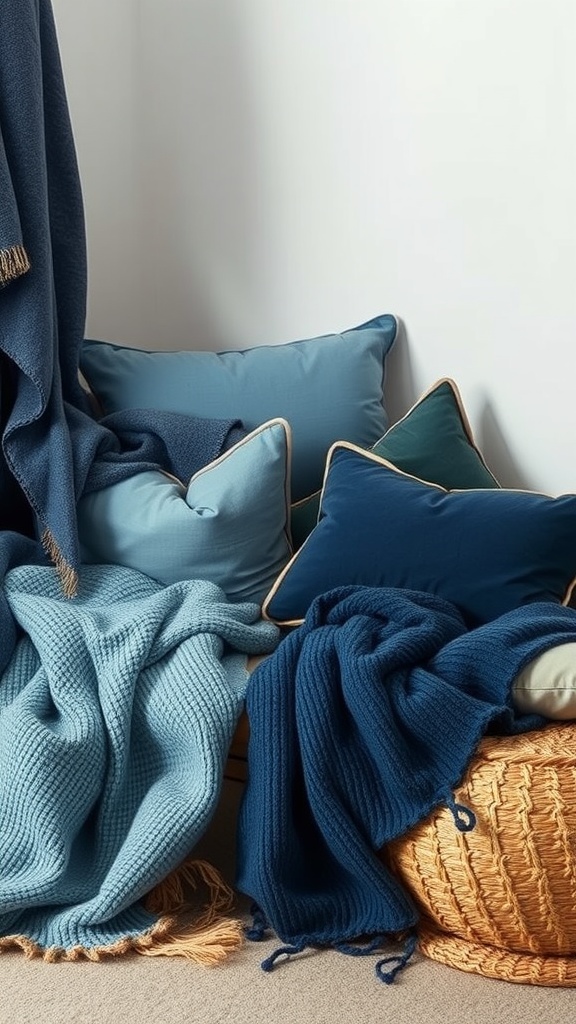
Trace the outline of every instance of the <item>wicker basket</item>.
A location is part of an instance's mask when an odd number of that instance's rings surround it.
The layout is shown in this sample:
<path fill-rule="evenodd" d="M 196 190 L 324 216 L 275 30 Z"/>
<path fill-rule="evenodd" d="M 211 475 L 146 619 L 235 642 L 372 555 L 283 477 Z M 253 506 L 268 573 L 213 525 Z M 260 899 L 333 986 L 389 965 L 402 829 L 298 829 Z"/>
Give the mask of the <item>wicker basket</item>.
<path fill-rule="evenodd" d="M 412 895 L 422 913 L 418 946 L 426 956 L 458 969 L 518 983 L 551 986 L 576 986 L 576 723 L 554 724 L 541 730 L 510 738 L 484 738 L 462 784 L 455 793 L 456 801 L 472 808 L 478 821 L 474 830 L 466 834 L 456 830 L 451 812 L 443 808 L 387 848 L 382 855 Z"/>

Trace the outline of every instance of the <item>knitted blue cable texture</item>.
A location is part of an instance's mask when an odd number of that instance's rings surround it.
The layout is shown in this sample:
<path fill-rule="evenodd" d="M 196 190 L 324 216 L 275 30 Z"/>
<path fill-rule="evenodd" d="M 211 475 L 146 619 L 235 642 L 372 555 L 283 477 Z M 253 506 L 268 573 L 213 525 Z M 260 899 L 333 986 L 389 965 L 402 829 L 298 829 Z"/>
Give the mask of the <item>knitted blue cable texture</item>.
<path fill-rule="evenodd" d="M 238 888 L 252 897 L 261 914 L 252 938 L 262 937 L 265 918 L 285 945 L 281 951 L 289 956 L 308 945 L 340 947 L 362 937 L 410 932 L 419 917 L 409 895 L 376 854 L 440 804 L 453 805 L 453 789 L 459 782 L 480 739 L 488 729 L 510 734 L 543 725 L 540 716 L 516 717 L 510 701 L 510 682 L 527 662 L 547 648 L 576 639 L 576 611 L 550 603 L 532 604 L 469 632 L 456 608 L 441 599 L 418 592 L 347 586 L 319 597 L 312 605 L 303 625 L 286 637 L 250 678 L 247 695 L 250 735 L 248 758 L 249 783 L 242 802 L 238 832 Z M 455 827 L 473 828 L 473 815 L 454 805 Z M 414 944 L 409 940 L 404 956 L 393 959 L 405 962 Z M 275 954 L 262 965 L 269 970 L 276 958 Z"/>
<path fill-rule="evenodd" d="M 54 568 L 24 565 L 9 571 L 4 582 L 7 599 L 22 636 L 0 681 L 0 937 L 22 935 L 44 949 L 109 946 L 120 939 L 142 935 L 157 922 L 139 900 L 190 853 L 209 822 L 220 791 L 224 763 L 246 689 L 246 654 L 272 650 L 278 639 L 278 628 L 261 620 L 257 604 L 229 604 L 221 590 L 210 582 L 190 581 L 164 588 L 134 570 L 113 566 L 83 567 L 78 598 L 65 600 Z"/>

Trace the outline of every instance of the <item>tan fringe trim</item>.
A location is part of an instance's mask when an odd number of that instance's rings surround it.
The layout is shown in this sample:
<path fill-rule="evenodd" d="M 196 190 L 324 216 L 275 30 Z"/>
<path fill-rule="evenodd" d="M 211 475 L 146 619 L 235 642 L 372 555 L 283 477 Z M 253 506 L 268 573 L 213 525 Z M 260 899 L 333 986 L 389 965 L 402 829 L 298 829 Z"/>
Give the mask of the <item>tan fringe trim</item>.
<path fill-rule="evenodd" d="M 112 944 L 90 948 L 78 946 L 68 950 L 58 947 L 43 948 L 22 934 L 0 937 L 0 952 L 19 949 L 27 959 L 40 958 L 49 963 L 88 961 L 98 962 L 108 958 L 133 953 L 149 956 L 180 956 L 200 965 L 211 966 L 219 964 L 243 945 L 243 930 L 241 921 L 220 916 L 221 911 L 231 908 L 233 893 L 213 866 L 203 861 L 188 861 L 151 891 L 145 902 L 148 912 L 163 914 L 150 931 L 140 936 L 123 938 Z M 177 913 L 190 908 L 189 901 L 185 899 L 184 888 L 187 884 L 195 890 L 199 880 L 209 887 L 210 902 L 199 918 L 186 927 L 178 927 Z"/>
<path fill-rule="evenodd" d="M 76 595 L 78 586 L 78 575 L 75 569 L 66 562 L 61 553 L 54 537 L 50 530 L 47 528 L 42 532 L 41 542 L 48 556 L 54 564 L 61 582 L 64 594 L 67 598 L 71 598 Z"/>
<path fill-rule="evenodd" d="M 195 892 L 200 882 L 209 889 L 210 902 L 201 920 L 208 924 L 212 924 L 220 912 L 231 908 L 234 898 L 234 893 L 214 866 L 204 860 L 187 860 L 148 893 L 144 901 L 145 908 L 151 913 L 162 915 L 169 913 L 179 913 L 190 906 L 190 900 L 185 893 L 186 885 Z"/>
<path fill-rule="evenodd" d="M 239 920 L 220 918 L 213 925 L 200 929 L 198 924 L 168 935 L 164 941 L 156 940 L 148 947 L 140 946 L 135 949 L 139 954 L 147 956 L 178 956 L 204 966 L 215 966 L 222 963 L 233 953 L 239 950 L 244 942 L 243 926 Z"/>
<path fill-rule="evenodd" d="M 4 286 L 28 272 L 30 268 L 30 263 L 26 251 L 22 245 L 16 245 L 7 249 L 0 249 L 0 286 Z"/>
<path fill-rule="evenodd" d="M 185 862 L 149 893 L 145 901 L 145 906 L 151 913 L 166 914 L 179 914 L 190 908 L 190 901 L 185 892 L 186 887 L 196 890 L 199 881 L 209 889 L 209 902 L 204 911 L 190 927 L 167 935 L 164 942 L 159 941 L 148 947 L 136 950 L 143 955 L 154 956 L 181 956 L 209 967 L 220 963 L 243 945 L 243 927 L 239 920 L 222 917 L 222 913 L 230 909 L 234 899 L 234 893 L 216 869 L 206 861 L 193 860 Z"/>

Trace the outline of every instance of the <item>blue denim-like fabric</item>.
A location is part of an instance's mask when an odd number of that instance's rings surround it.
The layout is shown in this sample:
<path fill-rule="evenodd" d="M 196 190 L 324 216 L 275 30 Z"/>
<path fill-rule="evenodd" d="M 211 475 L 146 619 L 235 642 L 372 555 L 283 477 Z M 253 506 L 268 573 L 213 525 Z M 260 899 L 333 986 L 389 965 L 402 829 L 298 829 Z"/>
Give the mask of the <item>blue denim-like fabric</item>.
<path fill-rule="evenodd" d="M 82 194 L 50 0 L 4 0 L 0 8 L 0 184 L 0 249 L 23 243 L 30 262 L 30 270 L 0 290 L 0 351 L 8 358 L 13 379 L 11 402 L 2 415 L 2 449 L 6 467 L 19 483 L 34 513 L 39 534 L 49 530 L 63 563 L 75 569 L 79 563 L 75 516 L 76 495 L 82 488 L 94 445 L 83 445 L 84 435 L 98 429 L 87 414 L 86 401 L 78 380 L 78 353 L 85 327 L 86 297 L 86 251 Z"/>

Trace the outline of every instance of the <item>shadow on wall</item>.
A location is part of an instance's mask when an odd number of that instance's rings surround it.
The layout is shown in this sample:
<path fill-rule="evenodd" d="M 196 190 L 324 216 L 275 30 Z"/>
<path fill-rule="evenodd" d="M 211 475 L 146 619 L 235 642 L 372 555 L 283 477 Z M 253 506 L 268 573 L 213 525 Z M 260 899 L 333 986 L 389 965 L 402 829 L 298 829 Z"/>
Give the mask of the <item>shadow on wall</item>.
<path fill-rule="evenodd" d="M 403 322 L 399 320 L 396 340 L 386 360 L 386 374 L 384 390 L 384 400 L 389 419 L 390 425 L 398 421 L 411 407 L 419 397 L 409 350 L 407 334 Z"/>
<path fill-rule="evenodd" d="M 480 414 L 478 428 L 476 432 L 476 440 L 492 472 L 503 487 L 530 490 L 536 489 L 534 481 L 529 479 L 519 468 L 515 462 L 506 443 L 498 421 L 497 415 L 491 402 L 487 400 Z"/>
<path fill-rule="evenodd" d="M 519 468 L 512 455 L 502 432 L 494 406 L 490 400 L 486 400 L 474 429 L 474 438 L 490 469 L 502 487 L 529 490 L 535 489 L 535 484 Z M 404 324 L 400 320 L 396 342 L 387 358 L 385 388 L 385 406 L 388 413 L 390 425 L 398 421 L 413 405 L 418 399 L 423 391 L 434 382 L 429 380 L 422 389 L 418 387 L 411 359 L 408 336 Z M 447 370 L 445 376 L 452 376 Z"/>

